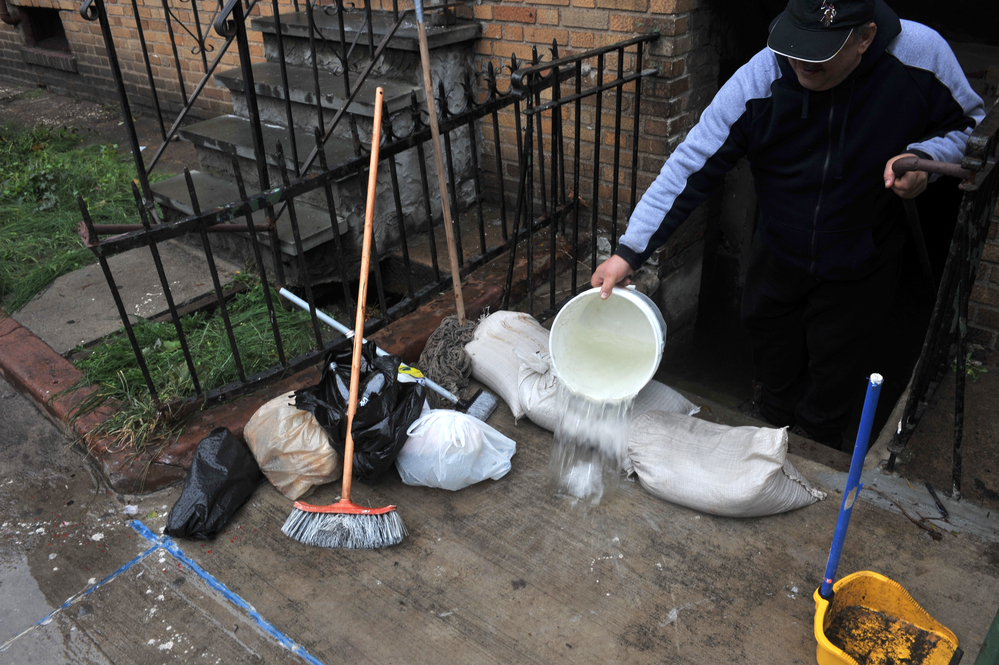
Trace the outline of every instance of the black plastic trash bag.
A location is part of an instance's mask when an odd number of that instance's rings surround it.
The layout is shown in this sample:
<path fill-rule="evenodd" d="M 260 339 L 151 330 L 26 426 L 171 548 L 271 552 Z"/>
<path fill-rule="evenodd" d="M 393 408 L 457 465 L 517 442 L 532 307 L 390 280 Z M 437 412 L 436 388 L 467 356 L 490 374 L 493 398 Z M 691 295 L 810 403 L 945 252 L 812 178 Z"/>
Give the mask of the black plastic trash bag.
<path fill-rule="evenodd" d="M 264 478 L 252 454 L 232 433 L 228 428 L 222 427 L 214 430 L 199 442 L 180 497 L 170 510 L 165 531 L 168 536 L 197 540 L 207 540 L 216 536 L 232 516 L 249 498 Z"/>
<path fill-rule="evenodd" d="M 407 429 L 420 416 L 426 396 L 426 387 L 408 375 L 399 375 L 400 358 L 391 355 L 377 356 L 373 344 L 367 343 L 362 346 L 358 400 L 352 431 L 354 444 L 353 473 L 359 479 L 368 482 L 375 482 L 392 466 L 399 451 L 407 440 Z M 338 350 L 327 354 L 319 385 L 296 391 L 296 407 L 312 412 L 330 437 L 332 446 L 342 457 L 345 449 L 352 349 Z"/>

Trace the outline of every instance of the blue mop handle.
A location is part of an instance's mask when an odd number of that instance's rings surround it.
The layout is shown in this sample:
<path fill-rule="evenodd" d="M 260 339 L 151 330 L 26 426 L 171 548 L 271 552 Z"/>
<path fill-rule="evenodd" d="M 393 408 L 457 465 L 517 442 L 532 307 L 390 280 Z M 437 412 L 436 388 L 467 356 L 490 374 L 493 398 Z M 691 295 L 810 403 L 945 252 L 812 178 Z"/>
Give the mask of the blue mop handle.
<path fill-rule="evenodd" d="M 415 6 L 415 13 L 418 23 L 422 24 L 424 22 L 423 5 L 422 0 L 414 0 Z"/>
<path fill-rule="evenodd" d="M 820 589 L 820 595 L 827 600 L 832 597 L 832 587 L 838 566 L 852 510 L 861 486 L 859 482 L 865 459 L 883 378 L 880 374 L 873 373 L 870 377 L 866 396 L 842 503 L 830 551 L 823 583 Z"/>

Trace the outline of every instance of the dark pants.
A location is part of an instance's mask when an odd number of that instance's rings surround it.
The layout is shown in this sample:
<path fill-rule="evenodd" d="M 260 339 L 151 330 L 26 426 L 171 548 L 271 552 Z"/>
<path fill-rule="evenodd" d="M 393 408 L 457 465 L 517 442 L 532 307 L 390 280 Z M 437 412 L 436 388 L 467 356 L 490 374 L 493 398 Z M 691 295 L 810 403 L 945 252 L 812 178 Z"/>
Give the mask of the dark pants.
<path fill-rule="evenodd" d="M 866 352 L 892 301 L 900 270 L 902 256 L 898 254 L 864 278 L 850 281 L 829 281 L 813 279 L 785 266 L 756 241 L 751 252 L 742 304 L 741 318 L 749 333 L 753 354 L 756 390 L 754 396 L 765 416 L 776 425 L 797 424 L 815 438 L 835 437 L 847 427 L 854 394 L 865 385 L 866 377 L 877 368 L 865 367 Z"/>

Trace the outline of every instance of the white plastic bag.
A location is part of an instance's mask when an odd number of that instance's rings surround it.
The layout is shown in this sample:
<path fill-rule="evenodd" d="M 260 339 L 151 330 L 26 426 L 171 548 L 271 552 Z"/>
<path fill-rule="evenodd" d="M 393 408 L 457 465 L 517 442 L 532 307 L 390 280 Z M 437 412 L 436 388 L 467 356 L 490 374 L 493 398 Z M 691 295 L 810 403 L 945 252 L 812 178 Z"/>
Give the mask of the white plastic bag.
<path fill-rule="evenodd" d="M 451 410 L 433 410 L 426 413 L 411 425 L 407 432 L 409 438 L 396 459 L 396 465 L 403 482 L 409 485 L 425 486 L 451 490 L 458 490 L 486 479 L 498 480 L 511 469 L 510 460 L 516 449 L 516 443 L 484 422 L 466 414 Z"/>
<path fill-rule="evenodd" d="M 498 311 L 480 321 L 475 330 L 473 340 L 464 346 L 471 360 L 472 376 L 502 398 L 509 407 L 516 420 L 525 414 L 519 398 L 518 377 L 521 360 L 518 354 L 525 356 L 534 353 L 542 352 L 547 353 L 549 332 L 528 314 L 519 312 Z"/>
<path fill-rule="evenodd" d="M 259 466 L 270 482 L 289 499 L 295 500 L 307 493 L 314 486 L 340 479 L 342 471 L 341 458 L 333 449 L 325 432 L 311 412 L 295 408 L 295 394 L 293 390 L 267 402 L 257 410 L 244 427 L 244 437 Z"/>
<path fill-rule="evenodd" d="M 625 467 L 628 474 L 635 473 L 646 490 L 664 500 L 711 514 L 736 517 L 751 517 L 777 514 L 809 505 L 826 497 L 825 493 L 813 488 L 787 459 L 787 430 L 755 427 L 729 427 L 678 414 L 652 411 L 634 418 L 629 431 L 629 462 Z"/>

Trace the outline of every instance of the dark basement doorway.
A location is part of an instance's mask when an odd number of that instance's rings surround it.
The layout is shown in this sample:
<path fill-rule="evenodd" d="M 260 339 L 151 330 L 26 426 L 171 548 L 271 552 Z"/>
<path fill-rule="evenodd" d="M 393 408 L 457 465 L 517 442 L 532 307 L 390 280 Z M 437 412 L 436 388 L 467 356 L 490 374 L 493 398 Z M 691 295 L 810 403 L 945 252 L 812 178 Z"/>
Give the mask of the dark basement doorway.
<path fill-rule="evenodd" d="M 737 262 L 715 259 L 710 246 L 706 248 L 696 322 L 692 328 L 669 338 L 657 379 L 735 409 L 751 398 L 752 362 L 748 337 L 738 317 L 742 283 Z M 884 317 L 884 324 L 867 352 L 865 366 L 885 377 L 872 437 L 876 438 L 907 385 L 921 349 L 935 295 L 923 279 L 912 243 L 908 241 L 903 251 L 902 272 L 895 296 Z M 716 51 L 719 61 L 719 86 L 766 43 L 768 23 L 787 5 L 785 0 L 738 1 L 739 12 L 729 11 L 736 4 L 727 0 L 711 0 L 707 3 L 709 47 Z M 956 179 L 941 178 L 917 198 L 916 202 L 933 269 L 939 281 L 947 254 L 961 196 Z M 850 426 L 844 436 L 846 450 L 853 449 L 867 382 L 858 380 Z M 905 15 L 905 7 L 894 7 L 903 18 L 926 18 Z M 946 26 L 935 25 L 936 29 L 948 36 Z M 720 242 L 713 239 L 709 229 L 706 242 Z"/>

